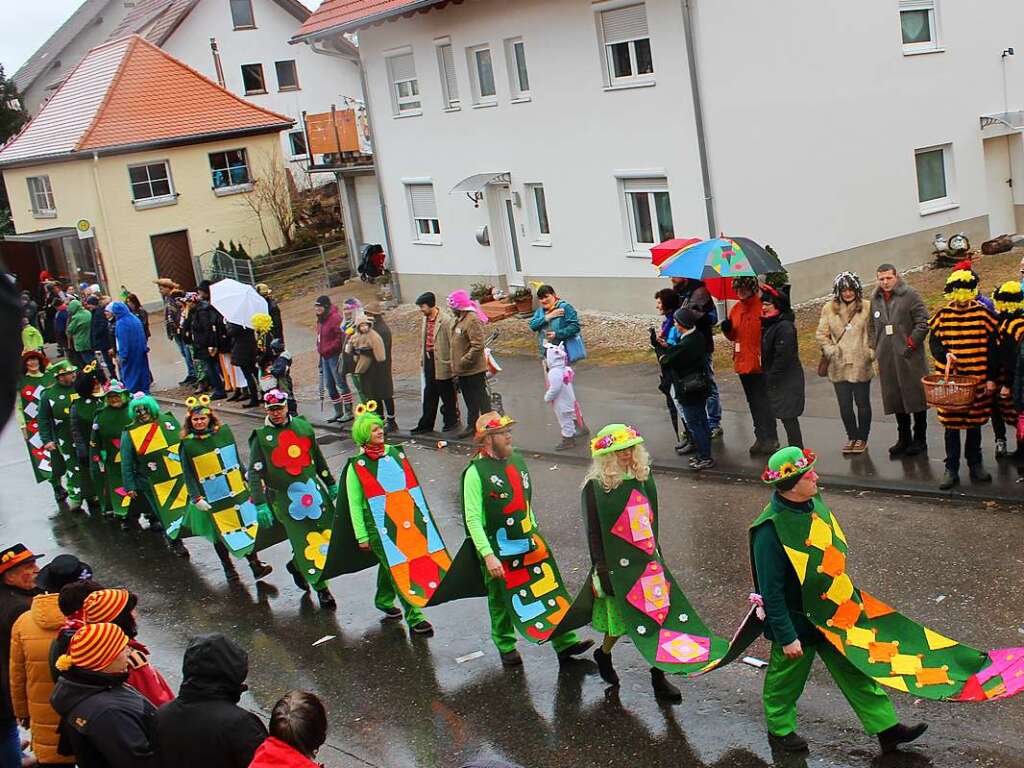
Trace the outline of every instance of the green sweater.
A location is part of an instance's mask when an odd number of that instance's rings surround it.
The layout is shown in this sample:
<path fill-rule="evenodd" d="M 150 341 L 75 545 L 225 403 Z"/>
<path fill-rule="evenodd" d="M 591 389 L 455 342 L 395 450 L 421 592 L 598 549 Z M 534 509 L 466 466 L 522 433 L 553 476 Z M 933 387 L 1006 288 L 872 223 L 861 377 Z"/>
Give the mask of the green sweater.
<path fill-rule="evenodd" d="M 89 351 L 91 347 L 91 331 L 92 313 L 77 300 L 72 300 L 68 305 L 68 319 L 66 329 L 66 334 L 71 340 L 75 350 L 79 352 Z"/>
<path fill-rule="evenodd" d="M 804 643 L 817 643 L 821 636 L 805 615 L 800 582 L 783 548 L 773 524 L 767 520 L 751 531 L 751 549 L 756 588 L 763 599 L 767 620 L 765 626 L 765 638 L 785 646 L 798 638 Z M 813 507 L 811 502 L 801 505 L 786 501 L 777 492 L 772 496 L 771 505 L 788 507 L 802 513 L 810 514 Z"/>

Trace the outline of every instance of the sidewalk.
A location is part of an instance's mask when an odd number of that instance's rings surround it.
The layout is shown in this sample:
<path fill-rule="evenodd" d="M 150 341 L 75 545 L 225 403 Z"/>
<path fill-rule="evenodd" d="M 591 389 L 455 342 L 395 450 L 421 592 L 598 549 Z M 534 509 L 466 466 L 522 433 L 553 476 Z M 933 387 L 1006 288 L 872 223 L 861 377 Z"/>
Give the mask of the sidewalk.
<path fill-rule="evenodd" d="M 1024 473 L 1012 460 L 995 461 L 992 428 L 983 428 L 983 448 L 986 469 L 993 475 L 993 483 L 973 484 L 968 478 L 966 465 L 961 468 L 961 486 L 947 493 L 937 489 L 943 473 L 943 431 L 930 411 L 927 456 L 890 460 L 887 449 L 896 439 L 895 418 L 883 415 L 879 386 L 871 387 L 874 416 L 867 453 L 845 458 L 840 451 L 846 440 L 832 386 L 827 380 L 806 372 L 806 411 L 800 419 L 805 445 L 818 453 L 818 471 L 826 487 L 870 490 L 901 494 L 1018 503 L 1024 498 L 1024 485 L 1017 482 Z M 656 468 L 688 474 L 687 457 L 674 454 L 675 442 L 662 394 L 657 390 L 657 371 L 653 359 L 650 365 L 635 367 L 577 365 L 575 386 L 586 421 L 594 433 L 609 422 L 628 422 L 643 433 Z M 550 462 L 581 464 L 589 461 L 589 446 L 582 441 L 576 449 L 562 453 L 552 451 L 560 438 L 553 412 L 542 400 L 544 383 L 538 358 L 504 356 L 499 360 L 504 369 L 496 381 L 506 412 L 517 420 L 516 445 L 525 452 L 544 455 Z M 714 443 L 713 453 L 718 465 L 707 474 L 756 481 L 764 467 L 763 457 L 751 458 L 746 451 L 755 438 L 740 383 L 732 372 L 719 373 L 725 435 Z M 155 395 L 173 388 L 184 375 L 184 365 L 169 341 L 153 334 L 151 359 Z M 404 378 L 395 381 L 399 423 L 404 437 L 419 419 L 419 380 Z M 329 403 L 322 410 L 319 401 L 300 399 L 300 412 L 327 432 L 339 431 L 325 421 L 331 414 Z M 289 349 L 295 352 L 313 339 L 289 332 Z M 418 437 L 422 443 L 458 442 L 445 435 Z M 786 435 L 779 425 L 780 438 Z"/>

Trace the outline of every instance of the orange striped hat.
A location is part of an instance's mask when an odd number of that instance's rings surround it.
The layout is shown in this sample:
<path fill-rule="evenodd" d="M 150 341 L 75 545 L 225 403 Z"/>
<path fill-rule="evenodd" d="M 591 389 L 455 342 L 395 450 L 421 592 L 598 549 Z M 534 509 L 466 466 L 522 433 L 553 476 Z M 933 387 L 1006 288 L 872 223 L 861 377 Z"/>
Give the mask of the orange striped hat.
<path fill-rule="evenodd" d="M 117 657 L 128 644 L 128 638 L 120 628 L 111 623 L 97 623 L 84 625 L 73 635 L 70 641 L 67 654 L 61 655 L 56 662 L 57 669 L 63 672 L 75 667 L 97 672 L 102 671 Z"/>
<path fill-rule="evenodd" d="M 83 607 L 83 619 L 87 624 L 91 624 L 112 621 L 120 615 L 130 600 L 130 593 L 123 589 L 102 589 L 91 593 L 86 597 Z"/>

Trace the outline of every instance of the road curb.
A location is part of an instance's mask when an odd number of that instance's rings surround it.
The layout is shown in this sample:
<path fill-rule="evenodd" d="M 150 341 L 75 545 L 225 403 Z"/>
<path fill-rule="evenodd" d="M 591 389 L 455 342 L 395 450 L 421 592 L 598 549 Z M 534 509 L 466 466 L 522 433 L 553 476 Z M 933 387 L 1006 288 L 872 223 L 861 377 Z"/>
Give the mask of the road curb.
<path fill-rule="evenodd" d="M 901 487 L 868 478 L 858 478 L 854 480 L 845 476 L 820 473 L 822 485 L 828 489 L 848 492 L 865 491 L 899 496 L 960 502 L 984 502 L 988 501 L 1021 506 L 1024 502 L 1024 494 L 1012 495 L 992 490 L 984 495 L 917 487 Z M 760 478 L 750 472 L 716 468 L 696 473 L 682 467 L 653 461 L 652 468 L 661 473 L 670 473 L 681 477 L 690 476 L 696 480 L 704 476 L 722 480 L 738 481 L 760 486 Z M 587 467 L 590 459 L 570 454 L 523 449 L 524 453 L 552 462 Z M 427 440 L 420 436 L 413 436 L 403 433 L 402 439 L 412 441 L 427 447 L 442 441 L 449 446 L 472 449 L 475 444 L 471 441 L 445 437 L 439 434 L 437 440 Z M 329 424 L 321 418 L 306 416 L 315 429 L 328 431 L 329 435 L 345 439 L 350 438 L 351 430 Z M 244 411 L 231 408 L 222 411 L 261 422 L 264 418 L 262 411 Z M 158 402 L 186 408 L 184 400 L 159 395 L 153 395 Z"/>

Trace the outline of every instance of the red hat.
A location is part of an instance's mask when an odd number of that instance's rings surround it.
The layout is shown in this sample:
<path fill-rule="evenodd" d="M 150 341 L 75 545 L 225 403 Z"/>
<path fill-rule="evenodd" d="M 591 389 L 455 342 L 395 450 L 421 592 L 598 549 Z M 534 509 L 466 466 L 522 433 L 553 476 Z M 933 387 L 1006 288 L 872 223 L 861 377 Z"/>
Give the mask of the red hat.
<path fill-rule="evenodd" d="M 86 597 L 83 606 L 83 619 L 88 624 L 107 622 L 114 620 L 121 614 L 129 602 L 130 594 L 126 589 L 102 589 L 91 593 Z"/>
<path fill-rule="evenodd" d="M 129 643 L 129 639 L 121 628 L 111 623 L 87 624 L 76 631 L 70 641 L 67 654 L 61 655 L 56 662 L 57 669 L 63 672 L 75 667 L 97 672 L 101 671 L 113 662 Z"/>

